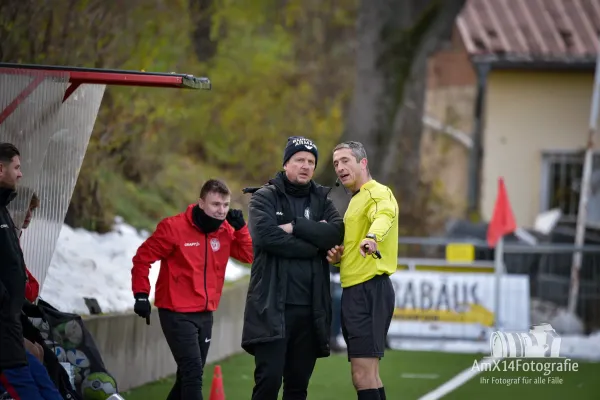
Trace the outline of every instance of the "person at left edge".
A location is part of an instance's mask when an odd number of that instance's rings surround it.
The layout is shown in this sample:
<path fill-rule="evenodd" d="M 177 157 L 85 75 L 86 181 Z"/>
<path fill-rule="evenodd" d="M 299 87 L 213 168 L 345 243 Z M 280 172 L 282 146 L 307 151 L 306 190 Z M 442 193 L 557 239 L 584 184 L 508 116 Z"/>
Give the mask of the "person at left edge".
<path fill-rule="evenodd" d="M 155 231 L 139 248 L 133 258 L 132 279 L 132 289 L 136 300 L 134 310 L 140 317 L 149 318 L 151 307 L 148 297 L 150 291 L 149 272 L 151 264 L 160 260 L 160 272 L 156 283 L 155 300 L 162 329 L 177 365 L 176 381 L 167 399 L 202 400 L 202 382 L 203 370 L 210 344 L 213 319 L 212 312 L 218 308 L 224 282 L 226 267 L 230 256 L 244 263 L 253 263 L 252 241 L 241 210 L 229 209 L 230 191 L 224 182 L 217 180 L 209 180 L 202 186 L 198 202 L 189 206 L 185 212 L 166 218 L 159 222 Z"/>

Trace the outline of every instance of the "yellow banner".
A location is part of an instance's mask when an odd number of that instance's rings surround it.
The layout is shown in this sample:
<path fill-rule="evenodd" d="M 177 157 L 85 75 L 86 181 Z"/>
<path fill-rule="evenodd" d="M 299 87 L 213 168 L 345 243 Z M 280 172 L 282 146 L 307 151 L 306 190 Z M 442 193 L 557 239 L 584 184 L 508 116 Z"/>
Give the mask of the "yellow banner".
<path fill-rule="evenodd" d="M 448 322 L 470 324 L 477 323 L 485 326 L 492 327 L 494 323 L 494 313 L 479 304 L 467 304 L 464 312 L 457 312 L 449 310 L 429 309 L 404 309 L 396 308 L 394 312 L 394 319 L 418 321 L 431 321 Z"/>

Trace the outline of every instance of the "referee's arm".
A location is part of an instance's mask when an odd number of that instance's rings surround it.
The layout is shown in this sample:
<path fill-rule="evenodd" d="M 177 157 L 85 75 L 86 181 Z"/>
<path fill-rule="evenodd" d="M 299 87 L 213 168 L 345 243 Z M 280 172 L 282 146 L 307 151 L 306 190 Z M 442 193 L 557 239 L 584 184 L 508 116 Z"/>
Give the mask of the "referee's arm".
<path fill-rule="evenodd" d="M 265 251 L 284 258 L 314 258 L 318 253 L 318 248 L 307 242 L 287 233 L 279 228 L 275 214 L 275 205 L 265 196 L 259 192 L 255 192 L 249 204 L 249 220 L 248 225 L 253 243 L 255 246 L 263 248 Z"/>
<path fill-rule="evenodd" d="M 295 236 L 304 240 L 312 244 L 321 250 L 328 250 L 343 243 L 344 233 L 344 225 L 343 220 L 332 201 L 328 198 L 326 201 L 323 218 L 327 223 L 310 220 L 303 218 L 296 218 L 293 232 Z"/>
<path fill-rule="evenodd" d="M 369 207 L 367 211 L 367 215 L 371 225 L 368 233 L 375 234 L 377 243 L 383 241 L 392 228 L 393 224 L 397 223 L 398 213 L 397 205 L 390 199 L 375 199 Z"/>

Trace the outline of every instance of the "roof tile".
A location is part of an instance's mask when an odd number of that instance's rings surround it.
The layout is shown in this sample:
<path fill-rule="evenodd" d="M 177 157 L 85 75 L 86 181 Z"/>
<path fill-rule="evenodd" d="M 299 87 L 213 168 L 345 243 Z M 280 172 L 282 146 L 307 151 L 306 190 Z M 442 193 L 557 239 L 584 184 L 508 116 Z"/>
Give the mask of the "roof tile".
<path fill-rule="evenodd" d="M 598 49 L 598 36 L 600 32 L 600 0 L 468 0 L 457 20 L 457 26 L 467 50 L 471 56 L 492 56 L 523 61 L 549 60 L 558 61 L 565 60 L 576 61 L 595 60 Z"/>

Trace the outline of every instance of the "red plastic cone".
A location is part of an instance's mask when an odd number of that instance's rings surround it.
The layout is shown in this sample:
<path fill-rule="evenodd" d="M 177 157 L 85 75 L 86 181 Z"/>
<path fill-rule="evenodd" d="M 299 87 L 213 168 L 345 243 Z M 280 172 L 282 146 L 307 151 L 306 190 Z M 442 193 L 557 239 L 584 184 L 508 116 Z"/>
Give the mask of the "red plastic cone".
<path fill-rule="evenodd" d="M 210 400 L 225 400 L 225 397 L 223 383 L 222 374 L 220 365 L 216 365 L 214 371 L 209 399 Z"/>

